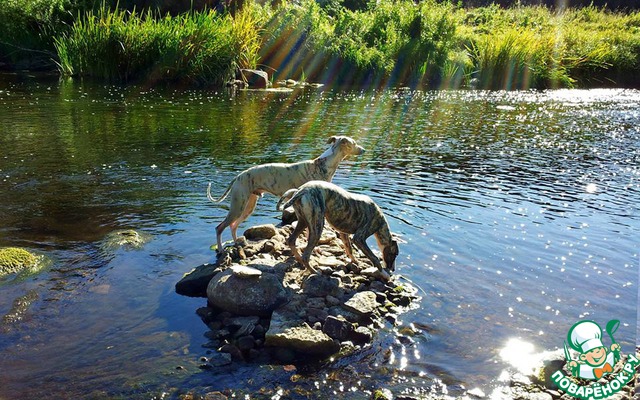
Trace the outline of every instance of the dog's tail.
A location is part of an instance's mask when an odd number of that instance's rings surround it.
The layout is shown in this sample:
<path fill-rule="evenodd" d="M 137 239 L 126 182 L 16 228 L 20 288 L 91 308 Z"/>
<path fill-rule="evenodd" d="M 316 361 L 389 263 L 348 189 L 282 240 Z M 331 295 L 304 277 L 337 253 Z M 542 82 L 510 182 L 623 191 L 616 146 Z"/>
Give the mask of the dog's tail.
<path fill-rule="evenodd" d="M 228 186 L 223 194 L 220 198 L 216 199 L 211 195 L 211 188 L 212 184 L 210 181 L 207 188 L 207 196 L 210 201 L 215 202 L 220 202 L 224 200 L 226 198 L 230 191 L 235 181 L 235 177 Z"/>
<path fill-rule="evenodd" d="M 276 206 L 276 211 L 278 211 L 282 210 L 291 206 L 293 198 L 298 191 L 299 190 L 294 188 L 289 190 L 285 192 L 279 200 Z M 287 203 L 282 206 L 281 208 L 281 205 L 285 202 Z"/>

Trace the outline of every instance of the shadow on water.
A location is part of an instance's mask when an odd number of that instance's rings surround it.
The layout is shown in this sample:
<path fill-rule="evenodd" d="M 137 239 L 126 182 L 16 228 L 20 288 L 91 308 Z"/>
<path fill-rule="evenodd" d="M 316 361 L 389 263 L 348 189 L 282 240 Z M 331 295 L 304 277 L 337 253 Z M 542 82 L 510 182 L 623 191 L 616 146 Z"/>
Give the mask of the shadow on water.
<path fill-rule="evenodd" d="M 142 397 L 219 391 L 305 398 L 328 393 L 360 399 L 376 387 L 388 387 L 395 393 L 458 396 L 475 387 L 488 392 L 505 366 L 499 351 L 513 337 L 532 343 L 538 351 L 558 349 L 569 327 L 579 319 L 622 320 L 616 339 L 626 353 L 635 347 L 638 267 L 640 135 L 640 92 L 617 90 L 522 92 L 441 91 L 437 92 L 388 91 L 372 92 L 297 91 L 292 94 L 254 92 L 198 91 L 101 86 L 82 82 L 0 79 L 0 246 L 21 246 L 45 252 L 55 261 L 50 269 L 33 278 L 0 288 L 0 314 L 8 315 L 16 298 L 30 300 L 21 317 L 0 334 L 0 397 Z M 397 270 L 421 289 L 421 307 L 401 316 L 399 327 L 386 326 L 369 349 L 317 369 L 239 363 L 223 370 L 203 371 L 198 368 L 206 329 L 194 311 L 206 301 L 176 296 L 173 284 L 194 266 L 213 260 L 214 228 L 229 205 L 208 203 L 204 194 L 209 181 L 218 196 L 238 172 L 257 163 L 294 161 L 322 154 L 328 136 L 348 133 L 367 149 L 366 155 L 343 162 L 333 181 L 345 188 L 372 196 L 387 214 L 392 229 L 403 240 Z M 111 231 L 134 228 L 154 238 L 139 249 L 103 249 L 100 243 Z M 241 226 L 275 221 L 275 197 L 265 194 L 253 216 Z"/>

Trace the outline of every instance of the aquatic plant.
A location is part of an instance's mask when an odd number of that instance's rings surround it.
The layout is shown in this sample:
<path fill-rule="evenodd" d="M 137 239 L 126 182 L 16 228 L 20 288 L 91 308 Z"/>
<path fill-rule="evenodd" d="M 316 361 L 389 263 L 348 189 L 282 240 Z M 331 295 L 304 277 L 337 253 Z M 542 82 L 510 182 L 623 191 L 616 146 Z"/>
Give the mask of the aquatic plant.
<path fill-rule="evenodd" d="M 0 248 L 0 277 L 9 274 L 14 274 L 33 270 L 38 265 L 38 257 L 25 249 L 13 247 Z"/>

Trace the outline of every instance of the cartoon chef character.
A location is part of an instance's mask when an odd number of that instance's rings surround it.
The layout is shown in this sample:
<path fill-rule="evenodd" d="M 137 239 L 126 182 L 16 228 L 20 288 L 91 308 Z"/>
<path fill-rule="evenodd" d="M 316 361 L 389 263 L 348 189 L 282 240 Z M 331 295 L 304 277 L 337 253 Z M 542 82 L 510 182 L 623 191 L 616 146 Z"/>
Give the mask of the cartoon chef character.
<path fill-rule="evenodd" d="M 620 345 L 616 343 L 612 339 L 613 343 L 609 350 L 605 347 L 602 341 L 602 330 L 598 324 L 592 321 L 582 321 L 577 323 L 569 330 L 567 338 L 569 343 L 572 348 L 580 353 L 578 361 L 568 358 L 569 363 L 569 367 L 573 376 L 585 379 L 596 380 L 609 373 L 613 373 L 613 368 L 620 357 Z M 568 348 L 566 351 L 568 355 Z"/>

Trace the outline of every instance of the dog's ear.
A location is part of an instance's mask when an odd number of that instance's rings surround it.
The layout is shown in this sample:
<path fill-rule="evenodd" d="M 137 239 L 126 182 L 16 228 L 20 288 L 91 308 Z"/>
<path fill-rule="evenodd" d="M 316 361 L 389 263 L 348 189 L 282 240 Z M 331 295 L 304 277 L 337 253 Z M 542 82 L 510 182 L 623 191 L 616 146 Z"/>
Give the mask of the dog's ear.
<path fill-rule="evenodd" d="M 337 137 L 335 136 L 333 136 L 329 138 L 327 142 L 327 144 L 331 144 L 335 142 L 337 139 Z"/>

